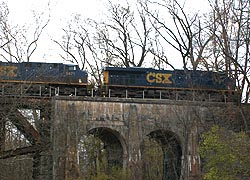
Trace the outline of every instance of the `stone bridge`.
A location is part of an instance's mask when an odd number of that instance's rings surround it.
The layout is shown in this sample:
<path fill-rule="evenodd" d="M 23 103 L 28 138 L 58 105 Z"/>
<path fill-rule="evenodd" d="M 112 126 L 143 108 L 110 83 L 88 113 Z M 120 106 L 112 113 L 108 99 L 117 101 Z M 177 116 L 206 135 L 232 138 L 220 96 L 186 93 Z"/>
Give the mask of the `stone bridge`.
<path fill-rule="evenodd" d="M 237 114 L 238 107 L 232 104 L 228 103 L 188 102 L 182 101 L 154 100 L 126 99 L 94 98 L 84 99 L 74 98 L 56 98 L 53 103 L 54 107 L 53 120 L 53 152 L 58 155 L 54 159 L 54 171 L 56 177 L 68 176 L 63 167 L 76 159 L 70 150 L 74 151 L 77 145 L 77 136 L 84 134 L 91 133 L 95 134 L 101 138 L 106 146 L 108 151 L 110 163 L 114 162 L 122 164 L 124 168 L 128 168 L 135 179 L 142 179 L 143 172 L 141 167 L 144 139 L 148 136 L 156 139 L 162 146 L 164 157 L 162 164 L 164 171 L 163 179 L 199 179 L 200 174 L 200 159 L 197 147 L 201 133 L 212 124 L 221 124 L 232 129 L 241 127 L 242 121 L 239 114 Z M 59 155 L 65 155 L 65 149 L 72 157 L 63 158 Z"/>
<path fill-rule="evenodd" d="M 50 140 L 43 140 L 45 136 L 41 136 L 41 140 L 33 143 L 34 148 L 26 153 L 34 153 L 33 160 L 37 158 L 40 162 L 33 166 L 33 171 L 37 172 L 36 179 L 77 179 L 79 167 L 75 167 L 78 160 L 77 148 L 79 143 L 80 137 L 88 134 L 92 134 L 98 137 L 102 140 L 107 151 L 108 161 L 109 166 L 118 165 L 130 172 L 132 179 L 139 180 L 143 179 L 143 173 L 142 167 L 145 139 L 149 137 L 155 139 L 162 146 L 163 158 L 162 162 L 163 174 L 162 179 L 171 180 L 175 179 L 192 180 L 196 180 L 201 178 L 201 162 L 198 151 L 198 144 L 200 140 L 202 132 L 214 124 L 218 124 L 233 130 L 239 130 L 248 128 L 248 124 L 244 115 L 250 108 L 230 103 L 218 103 L 206 102 L 184 101 L 158 100 L 152 99 L 128 99 L 106 98 L 76 97 L 53 97 L 49 104 L 50 117 L 41 117 L 49 119 L 48 130 L 44 133 L 39 132 L 40 135 L 47 133 L 46 138 Z M 8 158 L 8 152 L 3 152 L 0 156 L 3 160 L 3 157 Z M 28 138 L 34 136 L 30 133 L 26 133 Z M 16 156 L 22 154 L 16 152 Z M 28 131 L 24 129 L 24 133 Z"/>

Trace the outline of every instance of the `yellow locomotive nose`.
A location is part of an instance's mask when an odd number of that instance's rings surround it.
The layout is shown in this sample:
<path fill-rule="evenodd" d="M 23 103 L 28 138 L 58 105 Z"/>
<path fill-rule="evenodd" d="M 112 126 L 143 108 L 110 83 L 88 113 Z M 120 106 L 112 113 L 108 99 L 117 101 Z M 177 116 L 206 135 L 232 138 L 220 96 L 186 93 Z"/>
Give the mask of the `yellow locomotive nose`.
<path fill-rule="evenodd" d="M 103 80 L 104 84 L 108 84 L 109 82 L 109 71 L 104 71 L 103 74 Z"/>

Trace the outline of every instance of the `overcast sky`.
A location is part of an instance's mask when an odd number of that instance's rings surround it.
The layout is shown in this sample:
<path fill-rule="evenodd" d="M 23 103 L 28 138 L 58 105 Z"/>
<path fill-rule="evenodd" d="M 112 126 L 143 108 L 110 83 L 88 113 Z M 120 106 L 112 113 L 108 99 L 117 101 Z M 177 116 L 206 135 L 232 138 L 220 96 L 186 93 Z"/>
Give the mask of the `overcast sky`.
<path fill-rule="evenodd" d="M 25 20 L 29 19 L 28 15 L 29 15 L 31 10 L 40 11 L 47 8 L 48 3 L 50 3 L 51 13 L 51 15 L 53 19 L 62 20 L 63 18 L 67 18 L 69 16 L 73 13 L 79 13 L 85 16 L 94 17 L 95 17 L 99 14 L 101 9 L 103 5 L 103 0 L 49 0 L 1 0 L 3 1 L 7 1 L 9 6 L 9 7 L 12 17 L 17 17 L 18 19 L 22 17 L 24 21 Z"/>
<path fill-rule="evenodd" d="M 77 13 L 81 14 L 84 18 L 101 19 L 105 17 L 104 13 L 108 0 L 45 0 L 0 0 L 0 2 L 3 1 L 7 2 L 10 12 L 10 20 L 15 24 L 22 24 L 29 23 L 32 19 L 32 10 L 39 12 L 50 12 L 51 16 L 50 18 L 50 22 L 45 32 L 42 37 L 39 41 L 39 45 L 37 50 L 31 60 L 34 61 L 42 61 L 48 59 L 51 61 L 58 61 L 59 56 L 55 55 L 59 49 L 55 50 L 55 44 L 51 40 L 52 36 L 54 39 L 55 37 L 60 38 L 60 30 L 65 26 L 67 22 L 72 16 L 72 14 Z M 198 10 L 203 11 L 207 0 L 186 0 L 186 6 L 190 11 L 190 12 Z M 120 0 L 112 0 L 115 2 L 125 2 Z M 135 2 L 138 0 L 127 0 L 131 2 Z M 48 10 L 48 1 L 50 4 L 50 10 Z"/>

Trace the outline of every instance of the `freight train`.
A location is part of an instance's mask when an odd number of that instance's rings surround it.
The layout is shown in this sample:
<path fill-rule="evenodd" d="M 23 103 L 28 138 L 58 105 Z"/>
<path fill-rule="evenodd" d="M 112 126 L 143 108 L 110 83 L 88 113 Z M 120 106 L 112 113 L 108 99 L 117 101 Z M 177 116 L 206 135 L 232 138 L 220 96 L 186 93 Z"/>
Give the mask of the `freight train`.
<path fill-rule="evenodd" d="M 208 100 L 223 101 L 230 98 L 233 99 L 235 94 L 235 81 L 231 78 L 227 77 L 225 73 L 205 71 L 181 70 L 158 70 L 150 68 L 145 68 L 131 67 L 127 68 L 117 67 L 105 67 L 102 72 L 103 78 L 102 85 L 94 90 L 92 86 L 88 84 L 88 75 L 86 71 L 80 70 L 77 65 L 73 65 L 58 63 L 50 63 L 30 62 L 14 63 L 0 62 L 0 77 L 1 89 L 0 93 L 5 94 L 14 94 L 35 95 L 44 96 L 63 95 L 86 96 L 124 97 L 125 98 L 153 98 L 181 100 Z"/>

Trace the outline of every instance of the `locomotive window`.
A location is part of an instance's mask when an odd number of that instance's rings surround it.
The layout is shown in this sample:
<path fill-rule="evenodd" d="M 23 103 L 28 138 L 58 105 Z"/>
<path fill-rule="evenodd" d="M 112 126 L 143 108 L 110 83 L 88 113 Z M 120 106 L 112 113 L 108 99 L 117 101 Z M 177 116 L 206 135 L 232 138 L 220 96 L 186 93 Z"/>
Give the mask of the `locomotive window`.
<path fill-rule="evenodd" d="M 76 66 L 69 66 L 69 70 L 71 71 L 75 71 L 76 70 Z"/>

